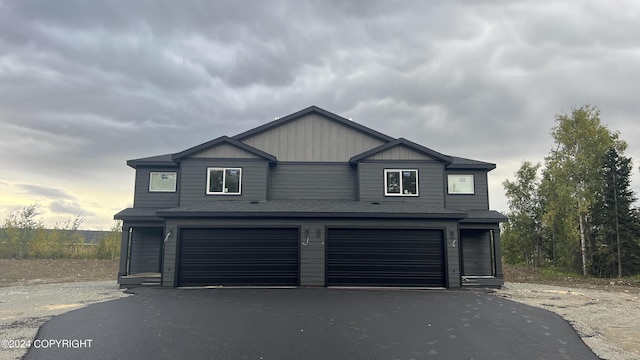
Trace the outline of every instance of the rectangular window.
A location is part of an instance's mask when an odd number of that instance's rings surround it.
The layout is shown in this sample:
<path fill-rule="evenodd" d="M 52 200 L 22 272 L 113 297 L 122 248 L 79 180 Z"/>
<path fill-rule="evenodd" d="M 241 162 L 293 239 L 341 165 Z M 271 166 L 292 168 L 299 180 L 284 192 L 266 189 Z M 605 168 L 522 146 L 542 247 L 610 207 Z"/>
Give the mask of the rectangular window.
<path fill-rule="evenodd" d="M 212 194 L 237 195 L 241 194 L 241 178 L 242 168 L 207 168 L 207 194 Z"/>
<path fill-rule="evenodd" d="M 448 174 L 448 194 L 475 194 L 474 181 L 474 175 L 454 174 Z"/>
<path fill-rule="evenodd" d="M 385 196 L 418 196 L 418 170 L 412 169 L 413 170 L 401 169 L 384 169 L 385 192 Z"/>
<path fill-rule="evenodd" d="M 176 192 L 177 173 L 175 172 L 150 172 L 149 187 L 149 192 Z"/>

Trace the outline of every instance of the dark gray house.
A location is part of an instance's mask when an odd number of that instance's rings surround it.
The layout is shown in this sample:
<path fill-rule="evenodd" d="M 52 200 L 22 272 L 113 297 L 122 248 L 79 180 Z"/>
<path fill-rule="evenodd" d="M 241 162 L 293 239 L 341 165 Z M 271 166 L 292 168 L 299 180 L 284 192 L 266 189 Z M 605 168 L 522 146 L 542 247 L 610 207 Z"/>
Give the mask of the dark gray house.
<path fill-rule="evenodd" d="M 495 164 L 446 155 L 402 138 L 393 138 L 317 107 L 313 106 L 232 137 L 223 136 L 178 153 L 131 160 L 126 163 L 136 170 L 134 205 L 117 213 L 114 218 L 123 220 L 122 252 L 118 281 L 123 286 L 141 284 L 155 278 L 165 287 L 208 286 L 377 286 L 420 287 L 502 286 L 503 282 L 499 224 L 507 218 L 489 209 L 487 175 Z"/>

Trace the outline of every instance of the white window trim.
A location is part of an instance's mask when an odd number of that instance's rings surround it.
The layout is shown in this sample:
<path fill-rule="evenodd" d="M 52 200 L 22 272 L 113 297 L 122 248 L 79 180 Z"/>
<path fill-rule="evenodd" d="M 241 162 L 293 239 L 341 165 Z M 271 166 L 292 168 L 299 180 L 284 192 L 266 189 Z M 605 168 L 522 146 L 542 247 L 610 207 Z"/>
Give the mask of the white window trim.
<path fill-rule="evenodd" d="M 208 195 L 241 195 L 242 191 L 242 168 L 235 168 L 231 167 L 227 168 L 209 167 L 207 170 L 206 193 Z M 234 193 L 224 192 L 226 181 L 226 170 L 238 170 L 240 174 L 239 178 L 238 191 L 237 193 L 233 192 Z M 208 189 L 210 189 L 211 171 L 213 170 L 218 170 L 222 171 L 223 177 L 223 192 L 213 192 Z"/>
<path fill-rule="evenodd" d="M 448 174 L 447 177 L 447 191 L 449 195 L 475 195 L 475 178 L 473 174 Z M 470 192 L 467 191 L 463 192 L 453 192 L 451 191 L 452 179 L 454 177 L 458 177 L 456 178 L 465 177 L 470 178 L 472 186 L 472 191 Z"/>
<path fill-rule="evenodd" d="M 385 196 L 413 197 L 419 197 L 419 173 L 418 169 L 384 169 L 384 192 Z M 406 194 L 402 193 L 403 189 L 402 188 L 402 178 L 401 173 L 404 171 L 411 171 L 416 173 L 416 194 Z M 387 193 L 388 188 L 387 183 L 388 176 L 386 175 L 390 172 L 400 172 L 400 187 L 401 185 L 400 193 Z"/>
<path fill-rule="evenodd" d="M 176 192 L 177 186 L 177 172 L 173 171 L 168 171 L 164 172 L 160 171 L 151 171 L 149 174 L 149 186 L 148 191 L 151 192 L 163 192 L 167 193 L 172 192 Z M 174 177 L 173 189 L 171 190 L 164 190 L 152 189 L 152 181 L 153 177 L 158 174 L 172 174 Z"/>

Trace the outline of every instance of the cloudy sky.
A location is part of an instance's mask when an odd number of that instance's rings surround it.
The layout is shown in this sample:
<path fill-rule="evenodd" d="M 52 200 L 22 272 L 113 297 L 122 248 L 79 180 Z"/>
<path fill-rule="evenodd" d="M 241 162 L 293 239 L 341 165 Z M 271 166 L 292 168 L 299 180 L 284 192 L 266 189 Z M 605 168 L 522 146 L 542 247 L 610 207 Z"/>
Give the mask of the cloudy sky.
<path fill-rule="evenodd" d="M 222 135 L 233 135 L 314 104 L 394 137 L 404 137 L 446 154 L 493 162 L 499 167 L 490 173 L 490 200 L 493 209 L 508 210 L 501 183 L 514 174 L 522 160 L 541 161 L 553 145 L 549 132 L 554 123 L 554 115 L 588 103 L 600 107 L 602 121 L 629 143 L 627 154 L 635 160 L 633 189 L 640 193 L 640 120 L 640 2 L 635 0 L 597 1 L 492 0 L 436 1 L 262 1 L 0 0 L 0 218 L 35 201 L 48 225 L 81 215 L 86 229 L 108 229 L 114 213 L 132 204 L 134 170 L 126 166 L 125 160 L 181 151 Z"/>

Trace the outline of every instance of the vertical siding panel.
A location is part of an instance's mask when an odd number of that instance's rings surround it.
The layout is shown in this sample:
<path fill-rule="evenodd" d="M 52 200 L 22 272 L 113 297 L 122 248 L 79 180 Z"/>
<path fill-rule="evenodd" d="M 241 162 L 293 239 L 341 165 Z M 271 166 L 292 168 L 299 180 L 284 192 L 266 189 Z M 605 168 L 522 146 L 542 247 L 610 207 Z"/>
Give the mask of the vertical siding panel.
<path fill-rule="evenodd" d="M 275 156 L 281 161 L 346 161 L 354 156 L 386 142 L 342 124 L 315 114 L 311 114 L 242 140 L 243 142 Z M 289 146 L 282 146 L 286 142 Z"/>
<path fill-rule="evenodd" d="M 337 136 L 338 132 L 338 128 L 336 123 L 330 123 L 329 126 L 329 142 L 328 146 L 330 151 L 329 161 L 339 161 L 338 156 L 338 148 L 337 150 L 338 142 Z"/>

